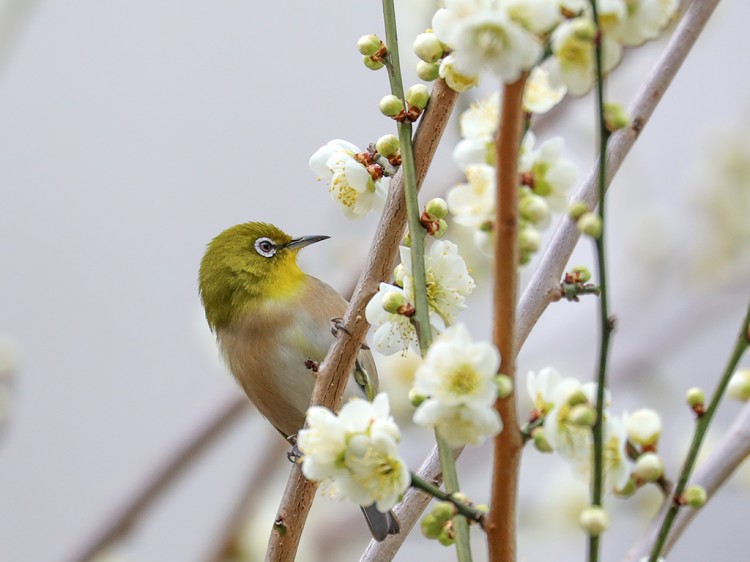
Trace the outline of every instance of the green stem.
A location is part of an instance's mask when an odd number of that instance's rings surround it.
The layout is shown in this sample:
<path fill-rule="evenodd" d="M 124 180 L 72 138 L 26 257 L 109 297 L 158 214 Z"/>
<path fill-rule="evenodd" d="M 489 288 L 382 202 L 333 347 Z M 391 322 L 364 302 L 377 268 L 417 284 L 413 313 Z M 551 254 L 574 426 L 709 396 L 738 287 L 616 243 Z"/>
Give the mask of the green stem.
<path fill-rule="evenodd" d="M 606 180 L 606 156 L 609 133 L 606 125 L 604 109 L 604 81 L 602 49 L 602 34 L 595 0 L 591 0 L 592 16 L 597 31 L 594 41 L 596 68 L 596 90 L 599 133 L 599 168 L 598 173 L 599 213 L 602 225 L 601 235 L 596 239 L 596 249 L 600 296 L 600 341 L 598 363 L 596 410 L 597 416 L 593 429 L 593 475 L 591 493 L 591 504 L 601 508 L 604 483 L 604 453 L 603 449 L 604 427 L 604 409 L 607 363 L 611 333 L 613 327 L 609 317 L 605 244 L 605 202 Z M 589 562 L 598 562 L 600 549 L 600 537 L 591 535 L 589 539 L 588 558 Z"/>
<path fill-rule="evenodd" d="M 411 485 L 429 494 L 435 498 L 442 501 L 449 501 L 455 506 L 458 513 L 468 520 L 483 525 L 485 513 L 455 498 L 453 494 L 444 492 L 437 486 L 421 478 L 416 473 L 411 473 Z"/>
<path fill-rule="evenodd" d="M 432 341 L 426 285 L 425 259 L 424 254 L 426 229 L 421 225 L 412 139 L 412 129 L 411 122 L 398 122 L 398 132 L 402 161 L 402 170 L 409 231 L 411 239 L 411 257 L 412 275 L 414 283 L 415 313 L 412 317 L 419 343 L 421 354 L 425 355 Z M 386 35 L 387 54 L 385 59 L 392 94 L 405 102 L 399 57 L 396 19 L 393 0 L 382 0 Z M 459 487 L 454 458 L 451 450 L 436 431 L 436 438 L 447 493 L 457 492 Z M 470 547 L 468 525 L 465 520 L 459 518 L 456 522 L 456 545 L 458 562 L 471 562 L 472 558 Z"/>
<path fill-rule="evenodd" d="M 749 305 L 733 350 L 720 380 L 712 396 L 711 401 L 704 414 L 697 417 L 693 439 L 674 491 L 672 502 L 665 516 L 658 533 L 657 538 L 649 557 L 649 562 L 655 562 L 662 552 L 670 531 L 680 508 L 683 503 L 683 495 L 694 466 L 703 441 L 720 402 L 723 397 L 730 380 L 744 352 L 750 347 L 750 305 Z"/>

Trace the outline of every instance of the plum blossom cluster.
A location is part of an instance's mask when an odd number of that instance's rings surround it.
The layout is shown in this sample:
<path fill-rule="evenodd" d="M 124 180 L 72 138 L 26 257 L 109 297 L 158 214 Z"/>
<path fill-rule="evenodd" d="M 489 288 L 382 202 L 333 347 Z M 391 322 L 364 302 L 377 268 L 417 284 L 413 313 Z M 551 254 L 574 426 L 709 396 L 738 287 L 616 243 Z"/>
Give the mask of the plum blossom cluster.
<path fill-rule="evenodd" d="M 477 445 L 500 432 L 502 428 L 502 421 L 493 406 L 498 396 L 497 374 L 500 363 L 499 353 L 492 344 L 485 342 L 474 342 L 466 328 L 460 323 L 446 330 L 430 347 L 423 361 L 417 369 L 411 395 L 413 402 L 418 403 L 413 419 L 415 423 L 424 427 L 435 428 L 449 445 L 456 447 L 468 444 Z"/>
<path fill-rule="evenodd" d="M 455 222 L 474 229 L 474 242 L 487 254 L 492 254 L 495 207 L 495 185 L 496 179 L 494 141 L 499 119 L 498 111 L 499 103 L 498 93 L 473 105 L 460 116 L 460 126 L 462 139 L 455 148 L 453 155 L 455 162 L 464 171 L 467 181 L 450 190 L 447 199 L 450 210 L 453 214 Z M 527 263 L 540 248 L 541 240 L 540 230 L 549 226 L 551 211 L 564 211 L 568 191 L 576 181 L 576 170 L 573 164 L 562 156 L 565 141 L 560 137 L 552 138 L 536 146 L 536 136 L 529 130 L 524 137 L 518 163 L 519 179 L 519 239 L 521 264 Z"/>
<path fill-rule="evenodd" d="M 407 466 L 398 453 L 397 446 L 400 439 L 400 430 L 391 416 L 387 395 L 380 393 L 372 402 L 356 398 L 346 403 L 337 415 L 326 408 L 315 406 L 307 411 L 307 428 L 299 431 L 297 444 L 303 455 L 302 468 L 304 475 L 309 479 L 326 483 L 334 494 L 363 506 L 375 505 L 378 510 L 386 512 L 398 502 L 410 483 L 410 474 Z"/>
<path fill-rule="evenodd" d="M 530 423 L 536 426 L 531 435 L 535 445 L 540 451 L 557 453 L 568 462 L 577 474 L 589 475 L 593 450 L 593 437 L 591 428 L 596 421 L 595 397 L 597 388 L 595 383 L 583 384 L 575 378 L 564 377 L 555 369 L 548 367 L 536 373 L 530 372 L 527 378 L 527 390 L 534 406 Z M 630 414 L 626 412 L 619 416 L 612 414 L 609 408 L 611 401 L 610 391 L 605 391 L 604 418 L 604 469 L 608 487 L 621 496 L 628 497 L 646 483 L 659 481 L 662 477 L 664 469 L 662 461 L 656 452 L 661 429 L 661 419 L 655 411 L 648 409 L 640 409 Z"/>
<path fill-rule="evenodd" d="M 562 97 L 566 91 L 579 96 L 591 89 L 595 76 L 594 43 L 598 35 L 592 17 L 590 0 L 445 0 L 444 6 L 434 14 L 431 30 L 417 36 L 413 48 L 421 60 L 417 68 L 419 76 L 426 81 L 441 77 L 456 91 L 463 91 L 478 84 L 482 73 L 489 70 L 507 84 L 516 81 L 523 72 L 540 66 L 545 72 L 533 78 L 535 92 L 530 97 L 540 93 L 539 85 L 547 84 L 547 89 Z M 633 47 L 656 38 L 671 20 L 679 4 L 678 0 L 597 0 L 597 8 L 602 26 L 602 41 L 605 71 L 609 71 L 619 62 L 623 46 Z M 545 60 L 544 44 L 549 44 L 551 53 Z"/>
<path fill-rule="evenodd" d="M 394 269 L 394 284 L 381 283 L 378 291 L 369 302 L 365 311 L 367 321 L 376 328 L 373 337 L 374 348 L 386 355 L 405 351 L 410 347 L 418 352 L 418 343 L 416 331 L 411 321 L 414 312 L 415 292 L 411 261 L 411 249 L 405 246 L 400 246 L 401 263 Z M 462 257 L 458 254 L 458 248 L 454 243 L 444 240 L 435 240 L 430 247 L 425 260 L 427 297 L 429 309 L 430 324 L 435 333 L 439 333 L 452 324 L 460 311 L 465 308 L 465 298 L 475 289 L 475 284 Z"/>

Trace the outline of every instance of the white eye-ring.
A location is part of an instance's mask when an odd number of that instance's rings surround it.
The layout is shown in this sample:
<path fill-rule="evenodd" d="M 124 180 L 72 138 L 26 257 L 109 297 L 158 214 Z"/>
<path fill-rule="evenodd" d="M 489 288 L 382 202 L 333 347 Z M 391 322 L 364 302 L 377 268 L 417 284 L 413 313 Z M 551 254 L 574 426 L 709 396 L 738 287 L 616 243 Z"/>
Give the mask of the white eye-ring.
<path fill-rule="evenodd" d="M 277 249 L 276 246 L 272 240 L 266 237 L 263 237 L 256 240 L 254 246 L 257 253 L 264 257 L 270 258 L 275 255 Z"/>

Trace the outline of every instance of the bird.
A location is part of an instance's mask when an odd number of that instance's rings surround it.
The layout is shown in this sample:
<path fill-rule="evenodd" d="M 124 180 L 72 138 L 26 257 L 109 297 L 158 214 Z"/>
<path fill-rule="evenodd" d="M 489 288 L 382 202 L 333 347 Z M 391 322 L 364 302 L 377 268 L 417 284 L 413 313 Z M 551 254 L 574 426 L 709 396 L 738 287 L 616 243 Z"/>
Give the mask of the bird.
<path fill-rule="evenodd" d="M 263 416 L 291 443 L 304 424 L 315 382 L 314 366 L 324 359 L 335 338 L 332 322 L 343 317 L 348 303 L 336 290 L 322 281 L 303 272 L 297 263 L 298 251 L 330 237 L 317 235 L 294 238 L 272 224 L 263 222 L 247 222 L 224 230 L 208 244 L 199 269 L 199 291 L 208 324 L 215 335 L 224 361 L 238 383 Z M 359 353 L 344 393 L 344 400 L 354 397 L 364 397 L 372 401 L 377 392 L 378 378 L 372 354 L 364 345 Z M 399 522 L 393 512 L 382 513 L 373 505 L 361 507 L 372 535 L 378 542 L 399 531 Z"/>

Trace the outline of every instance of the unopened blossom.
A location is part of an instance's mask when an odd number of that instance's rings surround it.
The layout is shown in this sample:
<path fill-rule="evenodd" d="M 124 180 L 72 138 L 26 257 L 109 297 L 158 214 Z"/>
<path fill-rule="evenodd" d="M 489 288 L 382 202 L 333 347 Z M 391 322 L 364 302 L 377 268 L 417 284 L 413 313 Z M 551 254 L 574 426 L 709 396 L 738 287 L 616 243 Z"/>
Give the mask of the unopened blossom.
<path fill-rule="evenodd" d="M 552 209 L 559 212 L 565 209 L 567 201 L 567 193 L 576 181 L 576 169 L 572 162 L 562 157 L 564 146 L 564 141 L 562 137 L 555 137 L 542 143 L 539 147 L 535 147 L 536 138 L 532 131 L 528 131 L 524 137 L 519 160 L 518 170 L 524 184 L 528 186 L 534 194 L 544 197 Z"/>
<path fill-rule="evenodd" d="M 503 425 L 493 405 L 497 397 L 497 389 L 494 379 L 500 364 L 499 354 L 494 346 L 486 342 L 474 342 L 465 327 L 459 324 L 447 329 L 433 344 L 415 373 L 414 392 L 426 398 L 419 406 L 414 415 L 414 422 L 420 425 L 437 428 L 449 444 L 456 446 L 481 443 L 485 439 L 499 432 Z"/>
<path fill-rule="evenodd" d="M 438 73 L 440 78 L 444 80 L 449 87 L 453 90 L 460 93 L 478 85 L 479 83 L 479 77 L 475 74 L 467 74 L 458 70 L 456 66 L 456 60 L 453 54 L 445 57 L 441 60 Z"/>
<path fill-rule="evenodd" d="M 644 408 L 631 413 L 624 413 L 623 417 L 624 425 L 629 439 L 635 443 L 645 446 L 653 445 L 658 441 L 662 427 L 661 419 L 658 413 L 650 409 Z"/>
<path fill-rule="evenodd" d="M 564 84 L 572 95 L 584 95 L 592 86 L 596 77 L 596 71 L 594 45 L 594 39 L 596 35 L 596 28 L 593 21 L 587 17 L 578 17 L 561 23 L 552 34 L 551 43 L 553 55 L 546 66 L 550 74 L 550 82 L 555 86 Z M 621 46 L 608 34 L 604 34 L 602 39 L 603 69 L 605 73 L 612 69 L 619 61 L 621 57 Z"/>
<path fill-rule="evenodd" d="M 545 62 L 541 65 L 534 68 L 531 72 L 526 82 L 523 97 L 523 109 L 528 112 L 539 114 L 546 113 L 560 102 L 567 92 L 567 88 L 563 82 L 554 86 L 550 82 L 549 64 Z"/>
<path fill-rule="evenodd" d="M 477 75 L 486 70 L 493 72 L 503 81 L 509 83 L 517 80 L 522 71 L 530 69 L 539 59 L 543 53 L 542 41 L 533 33 L 512 19 L 505 4 L 488 0 L 453 0 L 446 2 L 446 8 L 438 10 L 433 18 L 432 26 L 433 30 L 443 43 L 451 46 L 455 69 L 466 75 Z M 516 6 L 517 11 L 521 12 L 520 7 Z"/>
<path fill-rule="evenodd" d="M 469 165 L 465 171 L 467 183 L 460 184 L 448 192 L 447 199 L 449 208 L 454 217 L 454 221 L 458 224 L 475 228 L 481 228 L 486 222 L 494 220 L 496 191 L 496 172 L 494 167 L 485 164 Z"/>
<path fill-rule="evenodd" d="M 374 503 L 380 511 L 387 511 L 397 503 L 410 483 L 409 470 L 396 450 L 400 437 L 400 431 L 390 415 L 387 395 L 379 394 L 372 403 L 362 399 L 356 398 L 344 404 L 338 416 L 323 407 L 311 407 L 307 414 L 307 427 L 298 433 L 298 445 L 303 455 L 302 470 L 307 478 L 318 481 L 330 481 L 330 489 L 360 505 L 370 505 Z"/>
<path fill-rule="evenodd" d="M 743 369 L 736 371 L 731 377 L 727 389 L 727 395 L 733 399 L 745 402 L 750 400 L 750 369 Z"/>
<path fill-rule="evenodd" d="M 348 218 L 358 218 L 364 215 L 372 209 L 382 210 L 388 188 L 389 178 L 383 177 L 375 180 L 366 167 L 355 156 L 361 152 L 359 148 L 352 144 L 338 139 L 330 142 L 316 151 L 309 160 L 309 166 L 319 180 L 324 180 L 328 182 L 329 191 L 334 202 L 338 204 Z"/>
<path fill-rule="evenodd" d="M 476 286 L 463 259 L 459 254 L 457 245 L 447 240 L 436 240 L 431 245 L 425 259 L 426 288 L 428 305 L 431 311 L 438 315 L 446 326 L 452 324 L 457 314 L 465 308 L 465 299 L 473 290 Z M 405 295 L 412 302 L 415 297 L 414 281 L 412 276 L 411 249 L 403 246 L 400 248 L 401 262 L 404 268 L 403 285 Z"/>

